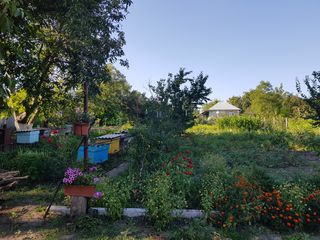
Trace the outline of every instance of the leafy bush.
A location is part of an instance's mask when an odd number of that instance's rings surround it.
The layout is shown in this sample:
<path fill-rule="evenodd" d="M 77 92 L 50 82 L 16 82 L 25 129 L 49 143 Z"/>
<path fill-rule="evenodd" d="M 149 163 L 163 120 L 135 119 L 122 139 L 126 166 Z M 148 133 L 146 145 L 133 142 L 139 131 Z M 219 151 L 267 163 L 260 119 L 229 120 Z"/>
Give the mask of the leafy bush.
<path fill-rule="evenodd" d="M 130 176 L 122 178 L 113 181 L 107 178 L 103 179 L 97 186 L 97 190 L 101 191 L 103 195 L 101 201 L 98 203 L 103 203 L 107 210 L 107 215 L 111 217 L 113 220 L 118 219 L 122 217 L 123 210 L 127 205 L 130 199 L 133 186 L 133 178 Z"/>
<path fill-rule="evenodd" d="M 316 133 L 317 131 L 317 127 L 316 129 L 313 123 L 315 122 L 313 121 L 309 119 L 309 120 L 299 118 L 297 119 L 289 119 L 288 122 L 288 127 L 287 131 L 291 133 L 297 134 L 306 133 L 306 132 L 311 133 Z"/>
<path fill-rule="evenodd" d="M 198 124 L 200 125 L 196 125 L 186 130 L 187 133 L 194 134 L 198 134 L 202 135 L 207 134 L 211 134 L 216 133 L 218 129 L 216 125 Z"/>
<path fill-rule="evenodd" d="M 216 121 L 218 128 L 223 129 L 233 129 L 247 131 L 251 131 L 264 130 L 264 125 L 262 121 L 258 118 L 242 115 L 244 116 L 234 116 L 219 118 Z"/>
<path fill-rule="evenodd" d="M 171 178 L 164 172 L 160 171 L 153 174 L 147 181 L 145 187 L 145 195 L 144 204 L 147 209 L 147 213 L 151 221 L 153 222 L 156 229 L 162 229 L 168 225 L 172 218 L 171 215 L 171 211 L 176 208 L 180 208 L 186 205 L 185 200 L 180 194 L 173 192 L 173 184 Z"/>
<path fill-rule="evenodd" d="M 260 193 L 259 186 L 249 183 L 247 179 L 242 176 L 236 176 L 233 183 L 226 188 L 224 192 L 224 196 L 216 198 L 213 194 L 209 196 L 213 198 L 212 210 L 216 210 L 219 212 L 211 212 L 210 216 L 208 220 L 215 226 L 219 227 L 228 228 L 235 227 L 239 225 L 246 224 L 250 225 L 256 221 L 258 217 L 258 197 Z"/>
<path fill-rule="evenodd" d="M 65 169 L 69 166 L 75 156 L 77 146 L 79 143 L 79 139 L 72 136 L 55 136 L 51 137 L 40 139 L 40 143 L 36 146 L 29 147 L 25 146 L 18 147 L 16 150 L 9 154 L 5 153 L 0 153 L 0 168 L 11 170 L 19 170 L 22 175 L 29 175 L 29 181 L 37 182 L 61 180 L 63 177 Z"/>
<path fill-rule="evenodd" d="M 287 183 L 281 185 L 276 188 L 278 189 L 271 192 L 265 192 L 259 197 L 262 202 L 261 215 L 261 221 L 271 227 L 277 229 L 282 230 L 287 229 L 302 228 L 303 216 L 305 209 L 305 204 L 303 201 L 304 197 L 307 193 L 307 188 L 303 186 L 296 184 L 291 183 Z"/>
<path fill-rule="evenodd" d="M 172 157 L 169 163 L 165 164 L 167 162 L 163 162 L 162 166 L 166 171 L 166 175 L 171 177 L 173 184 L 173 186 L 174 192 L 185 195 L 189 190 L 191 183 L 191 177 L 193 174 L 193 163 L 191 155 L 191 151 L 188 149 L 184 150 L 186 151 L 179 151 L 176 155 Z"/>
<path fill-rule="evenodd" d="M 316 191 L 310 194 L 306 197 L 304 201 L 305 205 L 305 210 L 304 214 L 305 220 L 304 225 L 306 229 L 315 231 L 320 229 L 320 190 L 316 190 Z"/>
<path fill-rule="evenodd" d="M 146 174 L 149 172 L 155 171 L 160 168 L 162 163 L 168 156 L 166 152 L 170 151 L 174 146 L 177 147 L 178 135 L 174 129 L 174 125 L 167 124 L 163 122 L 162 124 L 157 126 L 153 125 L 141 124 L 136 125 L 133 129 L 130 130 L 130 134 L 133 138 L 133 140 L 130 144 L 129 152 L 130 156 L 133 160 L 135 165 L 139 170 L 141 175 Z"/>
<path fill-rule="evenodd" d="M 251 180 L 250 181 L 256 185 L 260 186 L 261 190 L 266 191 L 272 191 L 273 188 L 276 183 L 274 179 L 267 174 L 264 170 L 255 166 L 249 172 L 247 178 Z"/>

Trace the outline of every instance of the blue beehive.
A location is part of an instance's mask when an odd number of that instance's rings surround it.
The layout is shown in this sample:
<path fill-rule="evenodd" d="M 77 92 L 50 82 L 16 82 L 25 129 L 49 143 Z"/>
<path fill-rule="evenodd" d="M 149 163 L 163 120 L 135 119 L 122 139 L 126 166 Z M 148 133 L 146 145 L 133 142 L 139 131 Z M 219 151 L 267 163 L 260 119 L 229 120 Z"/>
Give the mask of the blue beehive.
<path fill-rule="evenodd" d="M 17 136 L 17 143 L 22 144 L 29 144 L 39 142 L 39 135 L 40 131 L 38 130 L 27 130 L 25 131 L 18 131 L 16 132 Z"/>
<path fill-rule="evenodd" d="M 93 164 L 100 163 L 104 162 L 104 161 L 108 160 L 108 153 L 110 145 L 108 144 L 104 144 L 102 145 L 92 145 L 88 146 L 88 154 L 89 162 Z M 80 146 L 78 150 L 77 159 L 78 160 L 83 160 L 84 156 L 84 146 Z"/>

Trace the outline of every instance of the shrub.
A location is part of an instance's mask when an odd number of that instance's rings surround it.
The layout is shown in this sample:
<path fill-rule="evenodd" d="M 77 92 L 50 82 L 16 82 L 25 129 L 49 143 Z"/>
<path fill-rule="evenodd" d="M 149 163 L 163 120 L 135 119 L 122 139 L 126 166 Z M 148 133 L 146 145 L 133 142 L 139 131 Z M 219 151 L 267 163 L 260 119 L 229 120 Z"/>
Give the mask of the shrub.
<path fill-rule="evenodd" d="M 170 126 L 170 123 L 168 126 L 164 123 L 160 126 L 141 124 L 137 125 L 132 129 L 130 130 L 130 134 L 133 138 L 133 140 L 130 144 L 129 152 L 130 156 L 133 160 L 135 165 L 139 170 L 141 174 L 147 174 L 160 168 L 163 161 L 163 159 L 167 158 L 166 152 L 174 146 L 178 148 L 177 142 L 178 136 L 174 130 L 174 125 Z"/>
<path fill-rule="evenodd" d="M 259 197 L 261 201 L 261 221 L 268 226 L 275 229 L 281 230 L 298 228 L 302 226 L 302 220 L 303 208 L 300 202 L 301 192 L 301 188 L 297 186 L 293 186 L 293 189 L 287 189 L 288 191 L 282 194 L 279 190 L 274 190 L 271 192 L 265 192 Z M 280 187 L 283 189 L 285 186 Z M 297 194 L 295 197 L 295 193 Z"/>
<path fill-rule="evenodd" d="M 101 201 L 97 201 L 100 203 L 103 202 L 107 210 L 107 215 L 111 217 L 113 220 L 122 218 L 123 209 L 126 207 L 130 199 L 133 186 L 133 176 L 129 176 L 119 179 L 113 181 L 107 178 L 103 179 L 97 186 L 97 190 L 101 191 L 103 195 Z"/>
<path fill-rule="evenodd" d="M 308 133 L 315 133 L 317 130 L 314 125 L 314 121 L 309 119 L 308 120 L 306 119 L 299 118 L 295 119 L 289 119 L 288 122 L 288 127 L 287 131 L 295 134 Z"/>
<path fill-rule="evenodd" d="M 66 168 L 71 165 L 71 163 L 75 156 L 77 146 L 79 142 L 78 138 L 71 136 L 53 136 L 51 137 L 41 138 L 39 144 L 31 147 L 25 146 L 18 147 L 16 150 L 10 153 L 0 154 L 0 168 L 11 170 L 19 170 L 22 175 L 30 175 L 29 180 L 36 182 L 48 182 L 62 179 Z"/>
<path fill-rule="evenodd" d="M 264 130 L 264 126 L 262 121 L 258 118 L 247 116 L 230 116 L 232 117 L 228 117 L 218 118 L 216 121 L 218 128 L 223 129 L 233 129 L 238 130 L 251 131 Z"/>
<path fill-rule="evenodd" d="M 147 209 L 147 213 L 150 219 L 153 223 L 156 229 L 160 230 L 167 226 L 172 219 L 171 215 L 171 211 L 176 208 L 180 208 L 186 205 L 185 200 L 180 194 L 171 192 L 173 186 L 171 178 L 164 172 L 160 171 L 153 174 L 147 181 L 145 188 L 145 193 L 144 204 Z"/>
<path fill-rule="evenodd" d="M 227 172 L 212 171 L 211 173 L 205 173 L 202 179 L 201 184 L 201 188 L 200 192 L 201 198 L 201 204 L 208 218 L 210 215 L 212 210 L 216 207 L 215 203 L 226 196 L 227 188 L 231 183 L 232 181 L 231 176 L 226 173 Z"/>
<path fill-rule="evenodd" d="M 236 227 L 239 225 L 248 224 L 250 225 L 256 221 L 257 221 L 257 215 L 259 206 L 258 203 L 258 196 L 260 193 L 259 187 L 248 182 L 248 180 L 242 176 L 237 176 L 234 183 L 224 190 L 225 194 L 219 198 L 214 198 L 213 194 L 211 195 L 214 200 L 212 209 L 219 211 L 217 212 L 212 212 L 208 220 L 210 222 L 215 226 L 220 227 L 227 228 Z"/>
<path fill-rule="evenodd" d="M 184 150 L 186 151 L 179 151 L 176 155 L 171 158 L 169 163 L 165 165 L 165 162 L 163 162 L 163 166 L 166 171 L 166 175 L 167 175 L 171 176 L 171 180 L 172 178 L 174 192 L 178 192 L 185 195 L 188 191 L 190 187 L 191 183 L 191 177 L 193 174 L 193 163 L 191 155 L 191 151 L 188 149 Z"/>
<path fill-rule="evenodd" d="M 318 190 L 308 195 L 304 200 L 305 206 L 304 219 L 305 217 L 304 225 L 306 229 L 315 231 L 320 229 L 320 190 Z"/>
<path fill-rule="evenodd" d="M 207 134 L 211 134 L 216 133 L 218 129 L 216 125 L 210 125 L 202 124 L 198 124 L 200 125 L 196 125 L 186 130 L 187 133 L 194 134 L 201 134 L 199 135 Z"/>
<path fill-rule="evenodd" d="M 267 191 L 272 191 L 274 186 L 276 183 L 276 181 L 269 175 L 266 172 L 263 168 L 255 166 L 254 165 L 251 169 L 246 166 L 242 168 L 240 168 L 240 169 L 243 175 L 248 179 L 250 179 L 250 182 L 260 187 L 261 190 L 264 191 L 269 192 Z"/>

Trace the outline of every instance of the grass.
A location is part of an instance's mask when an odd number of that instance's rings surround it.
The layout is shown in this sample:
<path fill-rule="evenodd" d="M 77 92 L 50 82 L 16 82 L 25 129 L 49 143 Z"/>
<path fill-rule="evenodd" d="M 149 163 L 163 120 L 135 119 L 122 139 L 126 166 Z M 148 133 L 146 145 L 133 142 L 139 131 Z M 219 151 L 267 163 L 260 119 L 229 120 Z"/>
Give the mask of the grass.
<path fill-rule="evenodd" d="M 192 130 L 191 138 L 194 144 L 193 149 L 195 160 L 198 164 L 198 172 L 201 173 L 202 169 L 206 169 L 217 162 L 226 162 L 229 167 L 233 169 L 247 169 L 251 167 L 258 167 L 264 170 L 277 180 L 282 181 L 286 181 L 294 178 L 302 174 L 318 174 L 318 170 L 320 165 L 320 161 L 311 161 L 306 154 L 302 154 L 291 148 L 294 138 L 290 135 L 285 133 L 269 132 L 259 132 L 219 131 L 210 126 L 203 129 L 207 129 L 205 134 L 198 126 Z M 211 128 L 210 132 L 207 128 Z M 282 172 L 286 172 L 285 176 Z M 304 171 L 301 174 L 301 169 Z"/>

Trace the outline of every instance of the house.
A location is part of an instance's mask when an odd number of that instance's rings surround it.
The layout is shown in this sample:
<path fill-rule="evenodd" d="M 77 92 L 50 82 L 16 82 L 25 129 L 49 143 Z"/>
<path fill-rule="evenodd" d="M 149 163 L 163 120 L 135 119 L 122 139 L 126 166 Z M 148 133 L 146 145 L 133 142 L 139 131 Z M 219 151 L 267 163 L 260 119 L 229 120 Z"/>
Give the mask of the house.
<path fill-rule="evenodd" d="M 226 102 L 218 102 L 218 103 L 211 107 L 208 111 L 208 117 L 213 118 L 221 117 L 226 116 L 230 116 L 239 115 L 240 113 L 240 109 Z"/>

